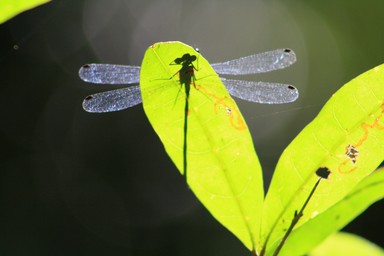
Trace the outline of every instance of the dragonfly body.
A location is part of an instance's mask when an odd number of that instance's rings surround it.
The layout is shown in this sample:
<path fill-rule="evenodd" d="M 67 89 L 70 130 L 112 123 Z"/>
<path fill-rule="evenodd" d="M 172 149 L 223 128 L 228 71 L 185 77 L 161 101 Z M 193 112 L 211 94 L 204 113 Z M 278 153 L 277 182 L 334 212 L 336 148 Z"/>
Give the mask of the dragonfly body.
<path fill-rule="evenodd" d="M 195 55 L 185 54 L 180 58 L 175 59 L 174 63 L 183 67 L 178 71 L 179 77 L 180 85 L 184 87 L 185 91 L 185 96 L 184 119 L 184 132 L 183 153 L 183 173 L 186 179 L 187 177 L 187 145 L 188 123 L 189 101 L 190 90 L 191 86 L 194 82 L 194 74 L 195 68 L 193 62 L 197 59 Z"/>

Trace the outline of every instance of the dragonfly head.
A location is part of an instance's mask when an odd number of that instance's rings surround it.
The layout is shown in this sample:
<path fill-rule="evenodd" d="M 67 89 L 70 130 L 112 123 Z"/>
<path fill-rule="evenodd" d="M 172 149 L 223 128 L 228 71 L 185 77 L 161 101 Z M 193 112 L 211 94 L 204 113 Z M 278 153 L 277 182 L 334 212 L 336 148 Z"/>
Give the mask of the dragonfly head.
<path fill-rule="evenodd" d="M 188 53 L 184 54 L 181 58 L 177 58 L 173 61 L 177 64 L 185 65 L 189 65 L 194 61 L 197 59 L 195 55 L 191 55 Z"/>

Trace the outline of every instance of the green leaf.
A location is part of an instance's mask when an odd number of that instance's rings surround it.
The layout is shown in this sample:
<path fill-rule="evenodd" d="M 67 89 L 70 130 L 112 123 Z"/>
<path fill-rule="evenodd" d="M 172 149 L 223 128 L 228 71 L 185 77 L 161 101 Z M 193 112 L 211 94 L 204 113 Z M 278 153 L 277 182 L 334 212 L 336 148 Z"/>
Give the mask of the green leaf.
<path fill-rule="evenodd" d="M 290 235 L 279 256 L 304 255 L 330 235 L 335 232 L 341 229 L 375 202 L 384 198 L 384 168 L 380 168 L 368 176 L 363 180 L 343 199 L 324 212 L 318 215 L 298 228 Z M 277 246 L 277 244 L 271 246 L 272 248 Z M 350 255 L 348 254 L 338 254 L 341 255 Z M 361 254 L 364 255 L 372 255 L 370 254 Z"/>
<path fill-rule="evenodd" d="M 266 247 L 269 254 L 270 247 L 281 239 L 289 226 L 294 215 L 302 206 L 319 177 L 315 174 L 319 168 L 325 168 L 332 171 L 327 180 L 322 180 L 304 212 L 304 216 L 300 220 L 296 227 L 297 228 L 310 219 L 323 212 L 346 196 L 355 185 L 377 168 L 384 158 L 384 115 L 384 65 L 381 65 L 359 76 L 346 84 L 328 101 L 319 114 L 294 140 L 285 150 L 280 158 L 264 204 L 261 239 L 268 242 Z"/>
<path fill-rule="evenodd" d="M 33 8 L 39 5 L 49 2 L 51 0 L 0 0 L 0 24 L 25 11 Z"/>
<path fill-rule="evenodd" d="M 236 104 L 226 90 L 220 79 L 206 60 L 191 47 L 179 42 L 168 42 L 153 44 L 146 52 L 141 66 L 140 83 L 144 110 L 151 124 L 163 143 L 168 154 L 183 175 L 186 169 L 186 181 L 195 194 L 215 218 L 238 237 L 250 250 L 254 250 L 256 240 L 259 236 L 259 231 L 263 198 L 263 188 L 261 170 L 258 159 L 254 150 L 252 139 L 245 122 Z M 189 95 L 187 100 L 187 87 L 190 87 Z M 189 61 L 184 62 L 186 57 Z"/>
<path fill-rule="evenodd" d="M 355 235 L 347 233 L 342 232 L 334 234 L 328 238 L 319 246 L 313 251 L 308 256 L 337 256 L 341 255 L 356 256 L 366 255 L 373 256 L 384 256 L 384 250 L 375 244 L 365 239 Z"/>

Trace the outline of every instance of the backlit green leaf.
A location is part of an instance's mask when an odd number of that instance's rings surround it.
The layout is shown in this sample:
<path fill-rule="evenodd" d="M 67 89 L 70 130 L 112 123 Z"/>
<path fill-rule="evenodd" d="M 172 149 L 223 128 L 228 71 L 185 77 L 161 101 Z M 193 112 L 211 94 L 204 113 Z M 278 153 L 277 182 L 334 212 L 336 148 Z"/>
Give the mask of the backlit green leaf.
<path fill-rule="evenodd" d="M 226 90 L 220 79 L 206 60 L 191 47 L 179 42 L 155 43 L 146 51 L 141 68 L 140 83 L 144 110 L 150 122 L 163 143 L 168 154 L 182 174 L 186 171 L 186 179 L 189 186 L 214 217 L 232 232 L 251 250 L 255 247 L 255 242 L 259 235 L 263 194 L 261 170 L 247 126 L 236 104 Z M 188 111 L 186 111 L 187 86 L 190 86 L 188 105 Z M 186 62 L 190 66 L 183 66 Z"/>
<path fill-rule="evenodd" d="M 290 235 L 279 256 L 304 255 L 330 235 L 335 232 L 341 229 L 375 202 L 384 198 L 384 168 L 380 168 L 368 176 L 363 180 L 343 199 L 327 210 L 304 224 L 298 228 Z M 338 254 L 341 255 L 351 255 L 349 254 Z M 363 255 L 372 255 L 370 254 L 360 254 Z M 272 245 L 271 248 L 276 247 Z"/>
<path fill-rule="evenodd" d="M 384 256 L 384 250 L 375 244 L 365 239 L 355 235 L 347 233 L 342 232 L 333 234 L 329 237 L 313 251 L 308 256 L 338 256 L 342 255 L 355 256 L 369 255 L 370 256 Z"/>
<path fill-rule="evenodd" d="M 363 179 L 378 167 L 384 158 L 384 103 L 384 64 L 368 71 L 349 82 L 333 95 L 323 108 L 317 117 L 299 134 L 283 153 L 279 161 L 266 198 L 263 213 L 263 220 L 261 237 L 262 241 L 267 241 L 267 252 L 270 253 L 269 247 L 277 243 L 283 236 L 290 224 L 295 212 L 299 210 L 308 196 L 318 178 L 316 171 L 321 168 L 327 169 L 332 172 L 327 179 L 321 181 L 319 186 L 306 208 L 302 217 L 296 227 L 297 228 L 307 221 L 323 212 L 342 199 Z"/>
<path fill-rule="evenodd" d="M 20 13 L 33 8 L 39 5 L 49 2 L 51 0 L 0 0 L 0 24 L 5 22 L 6 21 L 19 14 Z"/>

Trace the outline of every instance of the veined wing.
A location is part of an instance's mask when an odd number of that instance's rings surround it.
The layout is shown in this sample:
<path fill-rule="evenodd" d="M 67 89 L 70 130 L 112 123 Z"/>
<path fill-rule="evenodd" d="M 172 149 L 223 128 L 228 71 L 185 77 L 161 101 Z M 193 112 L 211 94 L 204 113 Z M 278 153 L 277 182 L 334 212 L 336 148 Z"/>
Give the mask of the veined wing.
<path fill-rule="evenodd" d="M 289 66 L 296 61 L 296 55 L 291 49 L 278 49 L 225 62 L 212 64 L 212 66 L 217 73 L 233 75 L 248 74 L 266 72 L 284 68 Z M 227 79 L 221 78 L 229 93 L 238 98 L 249 101 L 260 103 L 274 104 L 287 103 L 296 100 L 298 96 L 298 92 L 296 88 L 290 85 L 274 83 L 248 81 Z M 86 64 L 80 68 L 79 73 L 80 78 L 85 81 L 96 84 L 128 84 L 139 83 L 140 77 L 140 67 L 136 66 L 107 64 Z M 83 108 L 89 112 L 110 112 L 122 110 L 136 105 L 142 102 L 139 85 L 136 85 L 125 88 L 98 93 L 85 97 L 83 104 Z"/>
<path fill-rule="evenodd" d="M 280 104 L 292 102 L 298 98 L 299 94 L 298 90 L 294 86 L 286 84 L 263 82 L 259 82 L 240 80 L 236 80 L 221 78 L 228 91 L 232 96 L 245 100 L 258 103 L 271 104 Z"/>
<path fill-rule="evenodd" d="M 291 85 L 275 83 L 246 81 L 242 80 L 236 80 L 221 78 L 228 91 L 233 96 L 245 100 L 258 103 L 271 104 L 279 104 L 292 102 L 296 100 L 299 94 L 297 89 Z M 139 85 L 134 85 L 126 88 L 118 89 L 94 94 L 86 97 L 83 102 L 83 108 L 88 112 L 98 113 L 119 111 L 136 105 L 142 102 Z"/>
<path fill-rule="evenodd" d="M 140 88 L 138 85 L 134 85 L 125 88 L 108 91 L 103 92 L 90 95 L 85 98 L 83 102 L 83 108 L 88 112 L 98 113 L 118 111 L 134 106 L 142 102 L 141 94 L 140 92 Z"/>
<path fill-rule="evenodd" d="M 138 66 L 121 65 L 107 64 L 86 64 L 81 67 L 79 71 L 79 75 L 81 79 L 87 82 L 99 84 L 128 84 L 139 83 L 140 76 L 140 67 Z"/>
<path fill-rule="evenodd" d="M 217 73 L 222 74 L 236 75 L 247 74 L 262 73 L 285 68 L 293 64 L 296 60 L 296 55 L 291 49 L 278 49 L 276 50 L 252 55 L 220 63 L 215 63 L 211 65 Z M 81 79 L 87 82 L 99 84 L 126 84 L 139 83 L 140 77 L 140 67 L 138 66 L 107 64 L 85 64 L 79 71 L 79 75 Z"/>
<path fill-rule="evenodd" d="M 279 49 L 270 51 L 248 56 L 241 58 L 219 63 L 210 64 L 218 74 L 239 75 L 261 73 L 272 71 L 285 68 L 293 64 L 296 60 L 296 56 L 294 52 L 290 49 Z"/>

